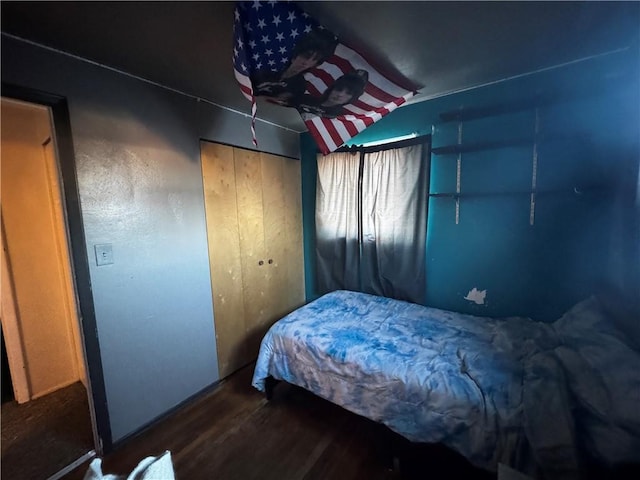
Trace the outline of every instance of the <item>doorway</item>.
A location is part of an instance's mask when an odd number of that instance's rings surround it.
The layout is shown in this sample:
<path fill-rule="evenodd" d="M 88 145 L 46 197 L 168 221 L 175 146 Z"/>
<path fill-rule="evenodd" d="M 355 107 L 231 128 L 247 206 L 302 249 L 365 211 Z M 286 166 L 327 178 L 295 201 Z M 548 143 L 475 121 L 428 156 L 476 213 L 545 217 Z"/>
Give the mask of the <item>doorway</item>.
<path fill-rule="evenodd" d="M 2 179 L 0 193 L 0 207 L 2 211 L 2 268 L 1 313 L 3 352 L 9 371 L 3 369 L 2 438 L 2 477 L 17 479 L 56 478 L 68 467 L 95 454 L 96 436 L 72 267 L 52 116 L 50 107 L 2 97 Z M 6 393 L 5 373 L 10 375 L 11 396 Z"/>

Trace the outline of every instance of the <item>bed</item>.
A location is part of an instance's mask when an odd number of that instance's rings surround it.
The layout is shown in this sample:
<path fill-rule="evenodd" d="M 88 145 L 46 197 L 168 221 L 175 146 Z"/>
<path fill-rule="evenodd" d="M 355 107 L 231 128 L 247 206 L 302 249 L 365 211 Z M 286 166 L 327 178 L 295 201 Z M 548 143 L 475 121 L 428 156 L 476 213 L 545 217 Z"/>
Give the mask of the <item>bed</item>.
<path fill-rule="evenodd" d="M 442 443 L 465 456 L 472 464 L 495 473 L 500 462 L 530 475 L 547 478 L 580 478 L 584 454 L 605 465 L 640 462 L 640 355 L 624 333 L 616 329 L 594 297 L 581 302 L 552 324 L 519 317 L 496 319 L 456 313 L 377 296 L 348 291 L 333 291 L 289 314 L 271 327 L 262 342 L 251 384 L 263 392 L 271 379 L 282 380 L 303 388 L 346 409 L 380 423 L 413 442 Z"/>

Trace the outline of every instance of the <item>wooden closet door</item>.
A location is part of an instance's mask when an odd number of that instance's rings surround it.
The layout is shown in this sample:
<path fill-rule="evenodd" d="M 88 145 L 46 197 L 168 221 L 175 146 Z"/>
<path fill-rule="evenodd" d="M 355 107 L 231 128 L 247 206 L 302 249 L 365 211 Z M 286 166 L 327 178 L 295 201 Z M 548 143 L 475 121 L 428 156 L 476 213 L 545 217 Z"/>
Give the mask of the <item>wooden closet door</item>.
<path fill-rule="evenodd" d="M 268 264 L 265 243 L 262 172 L 262 164 L 259 152 L 235 149 L 235 157 L 238 219 L 242 266 L 243 292 L 245 304 L 245 338 L 248 354 L 251 360 L 257 357 L 260 343 L 264 334 L 263 327 L 267 320 L 269 296 L 266 272 Z"/>
<path fill-rule="evenodd" d="M 263 196 L 263 220 L 267 261 L 265 271 L 265 280 L 268 299 L 263 323 L 259 328 L 265 332 L 276 321 L 286 313 L 287 299 L 289 293 L 286 289 L 287 277 L 287 238 L 285 186 L 284 177 L 284 158 L 269 154 L 261 153 Z"/>
<path fill-rule="evenodd" d="M 266 303 L 265 322 L 260 328 L 265 332 L 276 321 L 304 303 L 304 286 L 303 269 L 301 191 L 300 164 L 298 160 L 261 153 L 265 250 L 267 256 L 265 289 L 269 299 Z"/>
<path fill-rule="evenodd" d="M 234 151 L 232 147 L 201 141 L 201 156 L 203 176 L 208 243 L 216 335 L 218 361 L 220 377 L 223 378 L 250 361 L 245 342 L 246 333 L 245 318 L 245 309 L 237 202 L 236 201 L 236 177 L 234 163 Z"/>

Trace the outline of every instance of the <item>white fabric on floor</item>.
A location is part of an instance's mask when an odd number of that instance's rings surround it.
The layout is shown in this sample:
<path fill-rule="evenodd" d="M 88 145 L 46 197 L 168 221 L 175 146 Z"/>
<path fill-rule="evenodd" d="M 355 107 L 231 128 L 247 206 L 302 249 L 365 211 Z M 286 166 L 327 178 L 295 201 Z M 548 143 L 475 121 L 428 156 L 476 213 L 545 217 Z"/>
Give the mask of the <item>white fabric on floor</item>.
<path fill-rule="evenodd" d="M 171 455 L 169 451 L 165 451 L 163 454 L 157 457 L 152 456 L 144 458 L 128 476 L 108 474 L 103 474 L 102 469 L 102 459 L 97 458 L 92 461 L 85 475 L 83 480 L 175 480 L 175 476 L 171 459 Z"/>

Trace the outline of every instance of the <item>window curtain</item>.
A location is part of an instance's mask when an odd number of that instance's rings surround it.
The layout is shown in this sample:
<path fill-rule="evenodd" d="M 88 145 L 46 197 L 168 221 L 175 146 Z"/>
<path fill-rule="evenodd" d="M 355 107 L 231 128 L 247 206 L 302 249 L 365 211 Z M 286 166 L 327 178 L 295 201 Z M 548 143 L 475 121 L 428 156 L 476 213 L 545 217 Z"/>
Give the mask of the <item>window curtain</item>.
<path fill-rule="evenodd" d="M 326 156 L 318 155 L 318 172 L 316 192 L 316 237 L 318 286 L 320 293 L 343 289 L 359 291 L 360 287 L 359 270 L 359 251 L 358 184 L 360 153 L 334 153 Z"/>
<path fill-rule="evenodd" d="M 428 146 L 423 143 L 404 147 L 357 154 L 347 153 L 336 153 L 326 156 L 318 156 L 318 181 L 316 218 L 318 287 L 321 293 L 344 288 L 424 304 L 425 292 L 425 261 L 428 170 L 426 162 Z"/>

